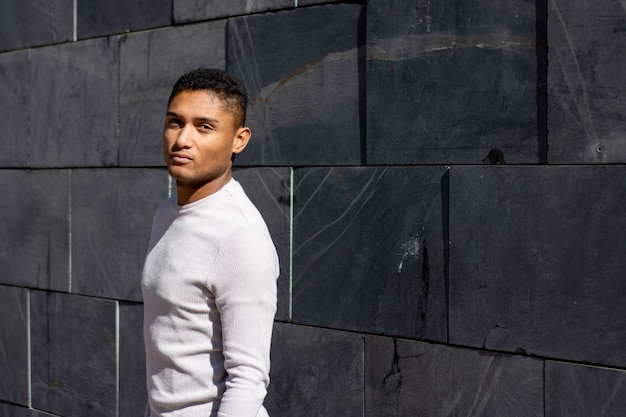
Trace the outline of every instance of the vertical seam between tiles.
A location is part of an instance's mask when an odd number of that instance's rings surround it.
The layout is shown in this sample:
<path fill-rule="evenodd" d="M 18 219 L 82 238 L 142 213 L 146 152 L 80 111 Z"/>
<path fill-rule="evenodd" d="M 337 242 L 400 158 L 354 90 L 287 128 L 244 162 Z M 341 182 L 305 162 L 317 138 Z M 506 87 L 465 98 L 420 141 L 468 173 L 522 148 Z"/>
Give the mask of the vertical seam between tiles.
<path fill-rule="evenodd" d="M 543 411 L 542 416 L 546 417 L 546 413 L 547 405 L 546 407 L 547 391 L 547 377 L 546 364 L 546 360 L 543 360 L 542 362 L 543 392 Z"/>
<path fill-rule="evenodd" d="M 72 230 L 72 203 L 73 181 L 73 172 L 71 169 L 69 172 L 69 177 L 68 216 L 68 279 L 68 292 L 72 294 Z"/>
<path fill-rule="evenodd" d="M 293 321 L 293 252 L 294 230 L 294 171 L 293 167 L 290 167 L 290 199 L 289 222 L 289 257 L 288 255 L 289 263 L 289 311 L 288 315 L 289 317 L 289 321 Z"/>
<path fill-rule="evenodd" d="M 32 366 L 31 364 L 32 360 L 31 337 L 31 325 L 30 302 L 31 290 L 27 288 L 26 307 L 26 315 L 27 345 L 27 398 L 28 406 L 32 408 Z"/>
<path fill-rule="evenodd" d="M 363 342 L 362 351 L 362 376 L 361 374 L 362 380 L 362 417 L 366 417 L 366 335 L 362 333 L 362 344 Z"/>
<path fill-rule="evenodd" d="M 72 10 L 73 16 L 73 29 L 72 27 L 73 33 L 73 41 L 76 42 L 77 40 L 77 1 L 79 0 L 73 0 L 73 12 Z"/>
<path fill-rule="evenodd" d="M 115 305 L 115 352 L 116 364 L 115 368 L 116 376 L 115 399 L 116 416 L 120 416 L 120 302 L 116 300 Z"/>

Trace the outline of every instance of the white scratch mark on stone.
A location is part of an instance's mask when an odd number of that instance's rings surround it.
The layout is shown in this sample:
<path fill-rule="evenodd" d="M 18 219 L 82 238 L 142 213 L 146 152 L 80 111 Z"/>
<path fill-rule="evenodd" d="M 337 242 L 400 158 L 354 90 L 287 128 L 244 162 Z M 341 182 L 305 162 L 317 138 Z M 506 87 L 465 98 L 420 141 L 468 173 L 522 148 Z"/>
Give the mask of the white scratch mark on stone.
<path fill-rule="evenodd" d="M 458 36 L 442 34 L 416 35 L 378 39 L 367 47 L 367 60 L 399 61 L 408 60 L 420 57 L 427 53 L 444 50 L 477 48 L 486 49 L 501 49 L 524 48 L 535 49 L 535 39 L 497 33 L 472 36 Z"/>
<path fill-rule="evenodd" d="M 562 74 L 575 106 L 587 137 L 591 139 L 594 143 L 598 144 L 599 142 L 593 121 L 591 108 L 589 100 L 588 91 L 577 56 L 576 50 L 574 48 L 574 43 L 560 10 L 557 4 L 557 0 L 551 2 L 557 18 L 562 27 L 564 36 L 574 64 L 580 88 L 583 92 L 577 95 L 575 87 L 576 80 L 569 76 L 564 69 L 568 67 L 563 62 L 562 56 L 559 52 L 559 48 L 555 48 L 558 59 L 563 69 Z M 575 121 L 578 118 L 572 116 Z M 566 110 L 568 106 L 563 106 Z"/>
<path fill-rule="evenodd" d="M 298 253 L 303 247 L 333 226 L 341 223 L 341 229 L 336 232 L 336 236 L 323 248 L 322 248 L 312 256 L 300 271 L 299 275 L 304 275 L 310 266 L 325 253 L 329 250 L 334 247 L 335 243 L 349 230 L 361 211 L 372 197 L 379 181 L 383 178 L 388 168 L 386 167 L 381 171 L 376 169 L 369 178 L 358 194 L 351 200 L 347 206 L 339 216 L 321 228 L 314 234 L 304 241 L 296 248 L 291 252 L 294 254 Z M 347 215 L 351 213 L 351 218 L 347 219 L 345 225 L 343 222 Z M 326 176 L 322 182 L 326 182 L 328 176 Z M 314 193 L 315 194 L 319 191 L 319 186 Z M 331 168 L 329 172 L 334 171 Z"/>
<path fill-rule="evenodd" d="M 401 249 L 401 254 L 400 252 L 401 259 L 397 270 L 399 275 L 402 273 L 403 265 L 406 259 L 410 257 L 419 257 L 421 250 L 421 246 L 419 236 L 417 236 L 402 244 Z"/>

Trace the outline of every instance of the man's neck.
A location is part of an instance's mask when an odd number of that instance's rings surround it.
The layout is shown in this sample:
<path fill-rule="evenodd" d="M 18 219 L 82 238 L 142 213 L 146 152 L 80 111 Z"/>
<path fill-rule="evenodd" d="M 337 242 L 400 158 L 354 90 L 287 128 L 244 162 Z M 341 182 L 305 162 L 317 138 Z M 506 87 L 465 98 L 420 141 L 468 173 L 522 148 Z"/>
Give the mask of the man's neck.
<path fill-rule="evenodd" d="M 177 203 L 181 206 L 195 202 L 211 195 L 218 191 L 232 179 L 232 172 L 229 172 L 223 176 L 202 184 L 184 184 L 177 181 Z"/>

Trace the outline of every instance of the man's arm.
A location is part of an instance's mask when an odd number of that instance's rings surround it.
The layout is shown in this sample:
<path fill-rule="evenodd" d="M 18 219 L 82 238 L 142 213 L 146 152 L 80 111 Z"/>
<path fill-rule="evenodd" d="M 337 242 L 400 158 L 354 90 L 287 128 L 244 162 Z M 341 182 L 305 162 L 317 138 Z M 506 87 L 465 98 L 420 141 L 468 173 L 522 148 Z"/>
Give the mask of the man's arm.
<path fill-rule="evenodd" d="M 212 274 L 215 283 L 214 293 L 221 320 L 223 343 L 224 366 L 228 375 L 225 390 L 219 410 L 218 417 L 255 417 L 263 402 L 269 381 L 271 336 L 276 308 L 276 280 L 279 273 L 277 256 L 273 243 L 262 233 L 253 227 L 246 227 L 229 236 L 222 244 Z"/>

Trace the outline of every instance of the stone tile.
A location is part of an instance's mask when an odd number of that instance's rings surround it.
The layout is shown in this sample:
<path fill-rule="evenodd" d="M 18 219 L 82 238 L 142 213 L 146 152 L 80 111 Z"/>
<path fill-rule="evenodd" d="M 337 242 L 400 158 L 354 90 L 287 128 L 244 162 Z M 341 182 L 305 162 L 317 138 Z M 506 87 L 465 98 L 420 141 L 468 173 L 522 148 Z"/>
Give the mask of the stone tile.
<path fill-rule="evenodd" d="M 118 152 L 118 38 L 104 38 L 31 50 L 30 90 L 29 103 L 31 154 L 31 167 L 60 167 L 109 166 L 117 164 Z"/>
<path fill-rule="evenodd" d="M 548 155 L 550 163 L 626 163 L 626 102 L 623 98 L 626 94 L 626 57 L 624 53 L 625 30 L 624 17 L 624 2 L 616 0 L 604 0 L 593 2 L 574 0 L 555 0 L 548 3 L 548 28 L 549 40 L 548 65 L 549 151 Z"/>
<path fill-rule="evenodd" d="M 120 169 L 102 169 L 74 170 L 72 181 L 72 293 L 123 300 L 141 301 L 140 278 L 149 242 L 153 215 L 158 205 L 168 194 L 167 170 L 162 169 Z"/>
<path fill-rule="evenodd" d="M 32 398 L 32 406 L 37 409 L 68 417 L 109 417 L 117 415 L 117 395 L 116 314 L 117 307 L 114 301 L 51 292 L 31 291 Z"/>
<path fill-rule="evenodd" d="M 2 357 L 0 361 L 0 375 L 4 375 L 0 380 L 0 399 L 24 405 L 29 405 L 29 386 L 28 329 L 28 289 L 0 285 L 0 326 L 0 350 Z"/>
<path fill-rule="evenodd" d="M 120 151 L 120 165 L 125 166 L 164 166 L 161 139 L 168 98 L 174 83 L 185 72 L 201 67 L 225 68 L 225 54 L 226 36 L 225 21 L 220 21 L 174 27 L 131 34 L 122 38 L 120 50 L 121 61 L 120 66 L 120 134 L 121 138 Z"/>
<path fill-rule="evenodd" d="M 119 308 L 119 371 L 120 375 L 119 382 L 119 417 L 133 417 L 142 416 L 145 410 L 147 402 L 145 363 L 145 351 L 143 337 L 143 304 L 120 303 Z"/>
<path fill-rule="evenodd" d="M 252 130 L 252 138 L 247 151 L 238 158 L 239 165 L 352 165 L 361 163 L 358 80 L 358 31 L 361 6 L 353 4 L 314 7 L 230 19 L 228 27 L 228 71 L 244 80 L 250 96 L 247 122 Z"/>
<path fill-rule="evenodd" d="M 626 166 L 556 166 L 510 167 L 476 166 L 472 167 L 452 167 L 450 177 L 450 222 L 449 341 L 455 344 L 598 364 L 626 366 L 626 352 L 623 348 L 626 344 L 626 283 L 624 279 L 626 243 L 623 238 L 626 222 L 623 204 L 626 199 Z"/>
<path fill-rule="evenodd" d="M 275 323 L 272 347 L 272 361 L 271 380 L 265 405 L 271 417 L 318 416 L 334 416 L 357 417 L 363 416 L 363 374 L 364 370 L 363 359 L 363 344 L 362 335 L 334 330 L 300 326 L 282 323 Z"/>
<path fill-rule="evenodd" d="M 626 371 L 615 369 L 600 368 L 547 361 L 546 366 L 546 416 L 559 416 L 580 417 L 598 415 L 609 417 L 622 417 L 626 408 Z"/>
<path fill-rule="evenodd" d="M 3 9 L 0 15 L 0 51 L 24 48 L 67 41 L 72 39 L 73 29 L 73 16 L 72 12 L 73 2 L 65 0 L 23 0 L 19 1 L 5 1 L 2 5 Z"/>
<path fill-rule="evenodd" d="M 77 9 L 77 35 L 79 39 L 140 30 L 164 26 L 171 24 L 172 6 L 172 0 L 136 0 L 131 2 L 123 0 L 112 0 L 105 2 L 78 1 L 76 5 Z"/>
<path fill-rule="evenodd" d="M 11 126 L 11 129 L 4 129 L 0 143 L 0 167 L 28 167 L 29 148 L 28 129 L 28 85 L 29 51 L 20 51 L 8 53 L 0 54 L 0 98 L 0 125 L 5 126 Z"/>
<path fill-rule="evenodd" d="M 241 183 L 249 197 L 257 207 L 265 219 L 271 234 L 279 256 L 280 266 L 280 276 L 278 282 L 278 310 L 275 318 L 281 320 L 290 320 L 290 301 L 291 297 L 290 290 L 291 285 L 290 274 L 291 238 L 290 234 L 291 216 L 291 170 L 287 168 L 245 168 L 234 170 L 233 177 Z"/>
<path fill-rule="evenodd" d="M 468 416 L 500 416 L 523 417 L 530 416 L 543 417 L 543 362 L 539 360 L 425 343 L 367 335 L 365 341 L 365 383 L 366 415 L 392 417 L 419 415 L 424 417 L 449 415 Z"/>
<path fill-rule="evenodd" d="M 231 0 L 227 1 L 219 0 L 173 0 L 173 5 L 174 21 L 177 23 L 193 21 L 204 20 L 263 12 L 273 10 L 288 8 L 293 8 L 295 4 L 294 0 L 265 0 L 261 1 L 239 0 Z"/>
<path fill-rule="evenodd" d="M 366 101 L 367 163 L 372 164 L 414 164 L 481 163 L 493 148 L 502 152 L 506 163 L 538 163 L 538 153 L 546 145 L 538 143 L 537 90 L 536 10 L 534 3 L 523 0 L 495 3 L 466 0 L 433 2 L 372 0 L 367 5 Z"/>
<path fill-rule="evenodd" d="M 294 186 L 293 315 L 295 322 L 319 326 L 433 340 L 446 340 L 444 240 L 445 229 L 442 213 L 446 208 L 447 171 L 444 167 L 360 168 L 316 168 L 295 170 Z"/>
<path fill-rule="evenodd" d="M 0 218 L 0 236 L 2 236 L 2 250 L 0 250 L 0 283 L 15 285 L 26 287 L 67 291 L 69 283 L 69 204 L 70 176 L 68 170 L 0 170 L 0 210 L 3 214 Z"/>

